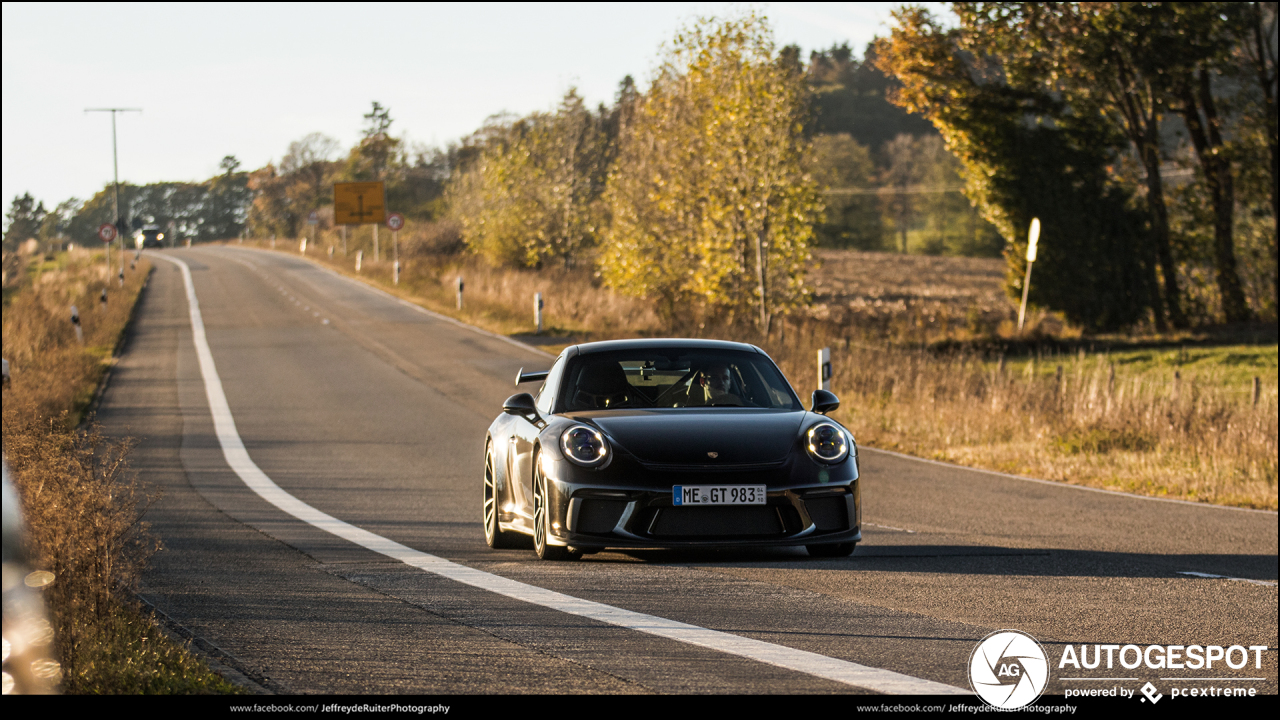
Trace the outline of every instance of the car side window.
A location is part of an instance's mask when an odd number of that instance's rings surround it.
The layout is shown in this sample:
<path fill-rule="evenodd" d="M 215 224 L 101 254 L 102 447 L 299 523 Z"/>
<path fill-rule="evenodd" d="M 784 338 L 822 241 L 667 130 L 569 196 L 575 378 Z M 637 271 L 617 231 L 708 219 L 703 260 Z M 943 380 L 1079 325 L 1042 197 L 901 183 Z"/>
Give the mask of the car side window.
<path fill-rule="evenodd" d="M 535 403 L 539 411 L 544 414 L 551 414 L 558 391 L 565 363 L 565 356 L 561 355 L 555 362 L 538 393 Z"/>

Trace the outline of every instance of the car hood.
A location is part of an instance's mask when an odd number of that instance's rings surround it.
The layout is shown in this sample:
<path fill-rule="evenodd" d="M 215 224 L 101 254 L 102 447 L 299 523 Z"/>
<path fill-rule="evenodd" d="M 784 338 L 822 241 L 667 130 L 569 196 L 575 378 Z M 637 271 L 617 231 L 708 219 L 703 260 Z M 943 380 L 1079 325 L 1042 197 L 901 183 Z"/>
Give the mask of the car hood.
<path fill-rule="evenodd" d="M 797 434 L 806 413 L 794 411 L 725 409 L 681 410 L 648 410 L 584 413 L 578 416 L 595 424 L 626 450 L 642 462 L 672 464 L 726 465 L 782 462 L 795 445 Z"/>

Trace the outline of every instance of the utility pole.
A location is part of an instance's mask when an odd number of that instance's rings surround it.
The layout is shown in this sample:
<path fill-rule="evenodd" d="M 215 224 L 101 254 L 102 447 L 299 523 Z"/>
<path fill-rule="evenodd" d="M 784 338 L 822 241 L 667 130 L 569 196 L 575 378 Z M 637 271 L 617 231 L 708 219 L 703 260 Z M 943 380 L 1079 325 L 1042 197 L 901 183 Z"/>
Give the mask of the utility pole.
<path fill-rule="evenodd" d="M 85 112 L 110 112 L 112 121 L 113 161 L 114 183 L 114 224 L 116 225 L 121 245 L 122 258 L 121 262 L 123 267 L 124 237 L 128 229 L 120 214 L 119 197 L 118 161 L 116 133 L 116 113 L 127 112 L 142 112 L 141 108 L 94 108 L 85 110 Z M 109 245 L 106 252 L 108 265 L 108 278 L 110 275 L 110 252 Z"/>

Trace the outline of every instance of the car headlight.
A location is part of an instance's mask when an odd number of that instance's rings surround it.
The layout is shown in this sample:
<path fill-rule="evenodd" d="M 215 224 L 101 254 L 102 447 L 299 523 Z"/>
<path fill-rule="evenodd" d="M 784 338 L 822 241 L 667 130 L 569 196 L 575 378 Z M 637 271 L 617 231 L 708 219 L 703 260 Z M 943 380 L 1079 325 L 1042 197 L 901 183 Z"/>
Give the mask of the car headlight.
<path fill-rule="evenodd" d="M 850 441 L 844 432 L 836 426 L 830 423 L 819 423 L 810 428 L 807 433 L 806 446 L 809 453 L 815 460 L 827 464 L 836 464 L 846 459 L 850 451 Z"/>
<path fill-rule="evenodd" d="M 598 467 L 606 462 L 610 452 L 608 443 L 600 432 L 586 425 L 574 425 L 565 430 L 561 436 L 561 448 L 566 458 L 578 465 L 590 468 Z"/>

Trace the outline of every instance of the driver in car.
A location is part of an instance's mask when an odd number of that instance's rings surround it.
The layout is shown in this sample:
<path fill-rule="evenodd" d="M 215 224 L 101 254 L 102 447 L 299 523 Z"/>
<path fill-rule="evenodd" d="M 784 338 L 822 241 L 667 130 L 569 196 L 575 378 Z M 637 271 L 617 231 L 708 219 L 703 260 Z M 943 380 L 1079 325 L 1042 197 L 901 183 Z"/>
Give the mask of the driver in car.
<path fill-rule="evenodd" d="M 730 369 L 727 364 L 718 362 L 707 366 L 700 373 L 690 390 L 689 405 L 701 405 L 705 406 L 722 405 L 742 406 L 744 404 L 741 398 L 733 392 L 732 376 Z"/>

